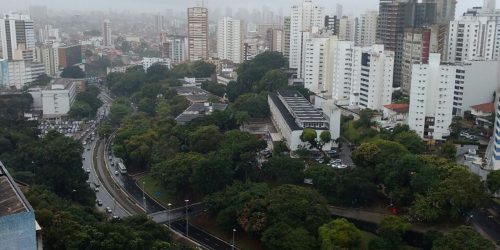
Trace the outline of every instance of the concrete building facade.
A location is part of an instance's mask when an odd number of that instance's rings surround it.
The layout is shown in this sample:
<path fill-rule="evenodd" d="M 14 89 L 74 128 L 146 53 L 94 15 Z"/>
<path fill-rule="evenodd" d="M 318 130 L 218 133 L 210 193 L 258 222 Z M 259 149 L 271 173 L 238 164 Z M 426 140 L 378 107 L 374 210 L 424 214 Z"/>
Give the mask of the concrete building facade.
<path fill-rule="evenodd" d="M 217 48 L 218 58 L 220 59 L 233 61 L 235 63 L 241 63 L 243 58 L 243 52 L 242 54 L 243 44 L 243 24 L 241 20 L 234 19 L 229 17 L 225 17 L 219 20 L 217 28 Z"/>
<path fill-rule="evenodd" d="M 188 8 L 188 57 L 189 61 L 204 60 L 208 59 L 208 9 L 201 7 L 195 7 L 191 8 Z"/>

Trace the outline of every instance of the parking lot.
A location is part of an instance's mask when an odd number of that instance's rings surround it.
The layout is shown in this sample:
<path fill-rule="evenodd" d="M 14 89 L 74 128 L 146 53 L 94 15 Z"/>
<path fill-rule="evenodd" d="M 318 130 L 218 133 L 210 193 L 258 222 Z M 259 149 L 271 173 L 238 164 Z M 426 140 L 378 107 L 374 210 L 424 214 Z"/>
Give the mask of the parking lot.
<path fill-rule="evenodd" d="M 90 128 L 94 127 L 95 125 L 94 121 L 92 120 L 86 122 L 82 121 L 62 121 L 56 120 L 58 121 L 41 121 L 38 127 L 40 131 L 40 137 L 45 136 L 49 131 L 54 130 L 68 137 L 71 137 L 75 139 L 80 139 L 84 134 L 89 132 Z"/>

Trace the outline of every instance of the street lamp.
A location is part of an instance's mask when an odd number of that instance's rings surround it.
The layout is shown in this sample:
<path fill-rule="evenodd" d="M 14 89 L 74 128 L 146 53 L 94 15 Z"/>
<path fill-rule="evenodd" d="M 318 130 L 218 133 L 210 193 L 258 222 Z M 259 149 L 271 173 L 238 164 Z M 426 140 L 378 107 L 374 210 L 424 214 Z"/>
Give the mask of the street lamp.
<path fill-rule="evenodd" d="M 232 250 L 236 249 L 235 248 L 235 235 L 236 229 L 233 228 L 232 233 Z"/>
<path fill-rule="evenodd" d="M 143 184 L 142 194 L 143 192 L 143 202 L 146 213 L 147 214 L 146 198 L 145 197 L 145 182 L 144 180 L 142 184 Z"/>
<path fill-rule="evenodd" d="M 188 223 L 188 205 L 189 201 L 187 198 L 185 201 L 185 205 L 186 221 L 186 237 L 188 237 L 189 230 Z"/>
<path fill-rule="evenodd" d="M 168 225 L 169 229 L 171 226 L 170 217 L 171 209 L 171 205 L 173 204 L 169 203 L 167 204 L 168 208 L 168 212 L 167 215 Z"/>

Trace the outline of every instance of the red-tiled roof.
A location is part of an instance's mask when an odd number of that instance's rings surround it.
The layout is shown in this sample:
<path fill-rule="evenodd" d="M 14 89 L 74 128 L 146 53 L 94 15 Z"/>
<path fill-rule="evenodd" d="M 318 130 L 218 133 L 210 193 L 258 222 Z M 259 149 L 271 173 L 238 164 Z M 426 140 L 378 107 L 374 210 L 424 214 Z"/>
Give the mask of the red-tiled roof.
<path fill-rule="evenodd" d="M 384 105 L 385 108 L 392 110 L 399 113 L 407 113 L 409 110 L 409 104 L 391 104 L 387 105 Z"/>
<path fill-rule="evenodd" d="M 482 103 L 484 104 L 480 104 L 472 106 L 471 107 L 472 109 L 483 112 L 484 113 L 490 113 L 494 112 L 495 108 L 495 107 L 494 103 Z"/>

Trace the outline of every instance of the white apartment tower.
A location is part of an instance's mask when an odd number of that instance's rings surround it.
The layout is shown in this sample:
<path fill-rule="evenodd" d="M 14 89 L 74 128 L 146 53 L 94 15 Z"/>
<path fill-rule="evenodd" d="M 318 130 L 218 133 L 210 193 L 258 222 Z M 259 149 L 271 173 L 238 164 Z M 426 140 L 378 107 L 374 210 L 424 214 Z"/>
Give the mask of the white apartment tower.
<path fill-rule="evenodd" d="M 324 27 L 324 8 L 314 5 L 311 0 L 302 0 L 301 4 L 292 6 L 291 10 L 290 25 L 290 40 L 289 63 L 289 68 L 297 70 L 299 79 L 303 77 L 304 64 L 303 59 L 305 54 L 303 50 L 305 40 L 309 37 L 309 33 L 315 33 L 320 29 Z"/>
<path fill-rule="evenodd" d="M 34 24 L 29 15 L 25 15 L 14 13 L 3 14 L 5 15 L 0 20 L 0 57 L 7 60 L 24 60 L 33 61 L 34 57 L 35 43 L 36 43 L 34 31 Z"/>
<path fill-rule="evenodd" d="M 331 74 L 330 69 L 330 61 L 332 58 L 330 54 L 330 48 L 336 37 L 328 35 L 324 36 L 317 34 L 309 38 L 304 41 L 304 70 L 303 75 L 304 83 L 304 87 L 317 94 L 323 93 L 327 92 Z"/>
<path fill-rule="evenodd" d="M 208 9 L 203 7 L 193 7 L 188 9 L 188 57 L 189 61 L 204 60 L 208 59 Z"/>
<path fill-rule="evenodd" d="M 492 97 L 500 81 L 498 77 L 498 73 L 500 69 L 500 61 L 472 61 L 467 63 L 453 64 L 441 64 L 440 54 L 436 53 L 430 53 L 428 64 L 413 64 L 409 116 L 408 121 L 410 128 L 423 138 L 429 140 L 445 140 L 449 135 L 449 127 L 454 116 L 463 116 L 464 112 L 470 110 L 470 106 L 479 103 L 486 103 L 492 101 Z M 483 77 L 492 74 L 497 77 Z"/>
<path fill-rule="evenodd" d="M 103 44 L 104 47 L 110 47 L 114 44 L 112 43 L 111 30 L 111 24 L 110 20 L 106 19 L 107 20 L 104 20 L 102 28 Z"/>
<path fill-rule="evenodd" d="M 370 46 L 376 43 L 377 24 L 378 16 L 378 11 L 367 11 L 361 15 L 359 19 L 358 29 L 359 29 L 357 38 L 356 42 L 356 46 Z"/>
<path fill-rule="evenodd" d="M 500 10 L 472 9 L 465 13 L 461 19 L 450 22 L 448 44 L 448 49 L 446 57 L 447 61 L 452 63 L 465 62 L 475 60 L 500 60 Z"/>
<path fill-rule="evenodd" d="M 230 60 L 235 63 L 241 63 L 243 58 L 242 52 L 243 42 L 242 21 L 234 19 L 230 17 L 225 17 L 220 19 L 218 23 L 217 34 L 217 46 L 218 58 L 221 59 Z"/>
<path fill-rule="evenodd" d="M 339 30 L 338 34 L 339 40 L 346 41 L 355 41 L 356 35 L 356 26 L 357 21 L 355 17 L 349 16 L 344 16 L 339 19 Z"/>
<path fill-rule="evenodd" d="M 333 99 L 337 100 L 338 103 L 342 105 L 350 105 L 351 92 L 353 80 L 353 74 L 354 70 L 353 66 L 353 62 L 355 54 L 355 50 L 354 43 L 350 41 L 336 41 L 332 49 L 332 73 L 331 71 L 332 79 L 331 88 L 327 85 L 328 90 L 331 94 Z"/>
<path fill-rule="evenodd" d="M 59 48 L 55 46 L 49 45 L 43 45 L 41 46 L 36 48 L 37 60 L 44 65 L 45 69 L 45 73 L 49 76 L 56 76 L 58 72 L 59 68 Z"/>
<path fill-rule="evenodd" d="M 377 44 L 370 47 L 356 47 L 354 52 L 353 65 L 353 81 L 351 87 L 351 97 L 350 99 L 351 105 L 357 106 L 361 109 L 365 109 L 382 110 L 384 105 L 390 104 L 392 100 L 393 84 L 394 52 L 385 50 L 383 45 Z"/>

